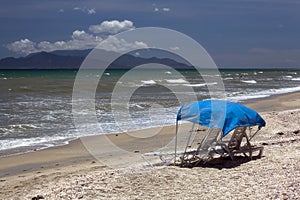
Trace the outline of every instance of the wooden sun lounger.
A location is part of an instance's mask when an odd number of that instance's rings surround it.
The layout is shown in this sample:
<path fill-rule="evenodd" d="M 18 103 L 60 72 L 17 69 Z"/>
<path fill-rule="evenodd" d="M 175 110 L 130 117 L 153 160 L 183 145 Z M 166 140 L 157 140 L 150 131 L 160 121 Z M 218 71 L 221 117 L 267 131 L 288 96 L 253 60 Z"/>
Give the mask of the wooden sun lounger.
<path fill-rule="evenodd" d="M 180 157 L 181 161 L 181 166 L 189 165 L 194 163 L 198 163 L 199 161 L 203 161 L 205 162 L 210 160 L 211 158 L 210 152 L 211 152 L 213 148 L 211 147 L 215 145 L 220 134 L 220 129 L 210 128 L 212 129 L 209 129 L 207 134 L 199 144 L 197 149 L 189 150 L 186 149 L 183 154 L 182 153 Z"/>
<path fill-rule="evenodd" d="M 221 148 L 221 152 L 220 149 L 215 149 L 215 152 L 221 155 L 225 154 L 227 153 L 231 158 L 233 160 L 235 155 L 238 154 L 243 154 L 251 159 L 252 159 L 253 153 L 254 152 L 259 151 L 258 156 L 259 157 L 261 157 L 263 152 L 263 146 L 253 145 L 251 144 L 248 136 L 246 133 L 246 128 L 248 127 L 239 127 L 235 129 L 231 138 L 229 142 L 223 141 L 219 141 L 216 146 L 220 146 Z M 245 137 L 246 141 L 243 145 L 242 142 Z"/>
<path fill-rule="evenodd" d="M 229 141 L 225 141 L 217 140 L 218 136 L 218 129 L 211 129 L 210 132 L 201 143 L 196 151 L 184 152 L 182 159 L 182 165 L 194 163 L 198 163 L 202 161 L 206 162 L 213 158 L 216 153 L 222 157 L 229 155 L 232 160 L 234 160 L 234 156 L 238 154 L 242 154 L 252 159 L 253 153 L 258 151 L 258 157 L 261 157 L 263 152 L 263 146 L 253 145 L 250 142 L 250 140 L 246 132 L 247 127 L 237 127 L 234 131 Z M 256 134 L 255 133 L 252 137 Z"/>
<path fill-rule="evenodd" d="M 261 157 L 263 152 L 263 146 L 253 145 L 250 142 L 250 140 L 255 134 L 249 139 L 249 138 L 246 132 L 247 127 L 239 127 L 234 130 L 230 139 L 231 140 L 226 141 L 218 140 L 220 129 L 210 129 L 209 132 L 203 140 L 199 144 L 197 149 L 185 148 L 185 150 L 177 152 L 178 160 L 176 160 L 176 155 L 172 152 L 152 152 L 144 154 L 146 156 L 157 156 L 166 164 L 178 161 L 181 166 L 198 165 L 196 164 L 202 161 L 204 163 L 214 158 L 216 154 L 222 157 L 226 156 L 230 156 L 231 159 L 234 160 L 234 156 L 238 154 L 242 154 L 252 159 L 253 153 L 258 151 L 258 157 Z M 149 163 L 150 163 L 147 159 L 143 156 L 144 159 Z M 170 158 L 166 159 L 167 156 L 170 156 Z"/>

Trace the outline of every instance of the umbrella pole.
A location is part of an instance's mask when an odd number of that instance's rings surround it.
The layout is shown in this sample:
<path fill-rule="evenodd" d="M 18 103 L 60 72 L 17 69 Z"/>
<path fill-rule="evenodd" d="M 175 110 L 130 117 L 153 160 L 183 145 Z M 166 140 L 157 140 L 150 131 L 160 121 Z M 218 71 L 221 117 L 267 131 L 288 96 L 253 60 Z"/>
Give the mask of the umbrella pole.
<path fill-rule="evenodd" d="M 251 136 L 250 135 L 249 141 L 260 131 L 261 127 L 258 127 L 257 131 Z M 249 128 L 250 128 L 250 127 L 249 126 Z"/>
<path fill-rule="evenodd" d="M 178 129 L 178 120 L 176 120 L 176 131 L 175 144 L 175 153 L 174 164 L 176 164 L 177 152 L 177 143 Z"/>

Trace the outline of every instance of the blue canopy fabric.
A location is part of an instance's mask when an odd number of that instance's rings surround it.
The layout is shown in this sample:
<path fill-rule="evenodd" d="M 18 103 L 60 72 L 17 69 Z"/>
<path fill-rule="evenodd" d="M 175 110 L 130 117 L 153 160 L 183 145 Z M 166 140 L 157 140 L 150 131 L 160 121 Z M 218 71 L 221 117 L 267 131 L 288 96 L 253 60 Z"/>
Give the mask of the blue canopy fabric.
<path fill-rule="evenodd" d="M 188 103 L 182 105 L 179 110 L 177 116 L 177 121 L 181 120 L 185 121 L 189 121 L 197 124 L 211 128 L 220 128 L 222 131 L 222 137 L 226 136 L 229 132 L 238 127 L 245 126 L 257 126 L 262 127 L 266 124 L 263 118 L 255 111 L 245 106 L 240 104 L 227 101 L 219 100 L 203 100 L 205 101 L 193 102 Z"/>

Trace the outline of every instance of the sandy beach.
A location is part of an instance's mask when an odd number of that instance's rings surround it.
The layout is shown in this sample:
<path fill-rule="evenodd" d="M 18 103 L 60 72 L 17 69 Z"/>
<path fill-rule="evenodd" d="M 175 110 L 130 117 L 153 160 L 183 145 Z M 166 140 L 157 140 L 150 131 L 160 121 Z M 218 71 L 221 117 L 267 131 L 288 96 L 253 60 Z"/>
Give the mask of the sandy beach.
<path fill-rule="evenodd" d="M 195 167 L 190 169 L 171 166 L 146 167 L 139 165 L 138 161 L 141 160 L 140 153 L 145 153 L 164 146 L 169 143 L 175 132 L 175 126 L 169 126 L 161 128 L 148 129 L 126 134 L 110 135 L 109 137 L 97 136 L 88 137 L 72 141 L 67 145 L 40 150 L 28 153 L 0 158 L 0 199 L 38 199 L 42 197 L 46 199 L 300 199 L 300 92 L 274 96 L 268 98 L 251 100 L 245 103 L 248 107 L 257 110 L 266 121 L 266 125 L 253 141 L 264 146 L 263 158 L 251 160 L 241 157 L 233 161 L 229 159 L 222 159 L 216 164 L 199 167 Z M 129 136 L 137 134 L 142 135 L 151 132 L 158 133 L 147 142 L 142 138 L 136 138 Z M 123 155 L 118 149 L 112 151 L 110 142 L 125 150 Z M 121 163 L 127 164 L 125 168 L 118 164 Z M 186 131 L 183 127 L 182 131 Z"/>

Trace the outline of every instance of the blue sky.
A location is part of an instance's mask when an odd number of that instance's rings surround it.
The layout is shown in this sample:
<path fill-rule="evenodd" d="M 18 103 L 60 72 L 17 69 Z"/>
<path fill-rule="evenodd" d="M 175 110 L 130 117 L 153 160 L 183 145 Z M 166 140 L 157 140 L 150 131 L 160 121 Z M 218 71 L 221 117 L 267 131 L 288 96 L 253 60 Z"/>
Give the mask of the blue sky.
<path fill-rule="evenodd" d="M 30 53 L 42 50 L 49 51 L 59 49 L 81 49 L 93 47 L 94 43 L 109 35 L 125 30 L 149 26 L 169 28 L 179 31 L 191 37 L 200 43 L 210 54 L 218 66 L 227 67 L 300 67 L 300 1 L 296 0 L 209 0 L 205 1 L 197 0 L 184 1 L 174 0 L 159 0 L 155 1 L 145 0 L 106 0 L 59 0 L 2 0 L 0 10 L 0 24 L 1 28 L 0 47 L 0 58 L 11 56 L 23 56 Z"/>

